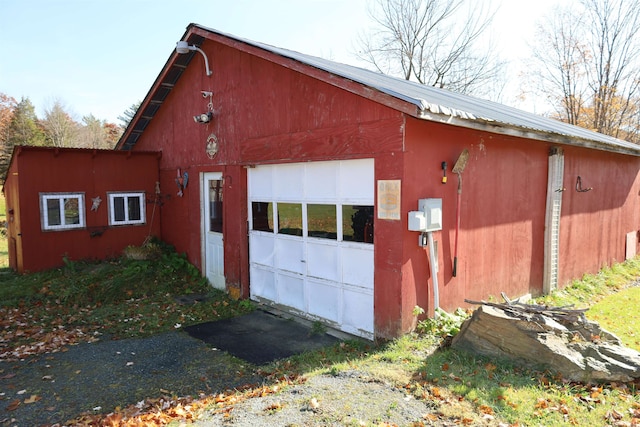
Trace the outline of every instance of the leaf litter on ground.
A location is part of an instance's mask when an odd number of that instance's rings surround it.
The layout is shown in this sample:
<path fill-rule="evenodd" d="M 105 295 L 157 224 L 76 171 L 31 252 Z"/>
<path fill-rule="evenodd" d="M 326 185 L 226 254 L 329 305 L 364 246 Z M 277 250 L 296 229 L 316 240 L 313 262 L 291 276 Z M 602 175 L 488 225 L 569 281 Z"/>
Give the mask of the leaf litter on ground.
<path fill-rule="evenodd" d="M 321 375 L 353 368 L 371 369 L 373 376 L 379 368 L 407 371 L 411 376 L 402 387 L 415 398 L 438 403 L 439 410 L 425 414 L 424 419 L 416 423 L 435 424 L 444 420 L 456 420 L 457 425 L 469 425 L 480 420 L 489 424 L 518 426 L 527 424 L 570 425 L 584 422 L 579 411 L 597 413 L 598 421 L 618 426 L 640 425 L 640 397 L 637 384 L 607 384 L 598 386 L 568 383 L 547 373 L 514 368 L 510 378 L 504 371 L 512 368 L 497 367 L 493 362 L 458 354 L 448 349 L 432 354 L 420 349 L 413 349 L 423 359 L 421 363 L 405 358 L 403 367 L 398 369 L 395 355 L 389 357 L 388 342 L 365 347 L 341 344 L 328 352 L 337 352 L 341 355 L 307 355 L 311 361 L 296 359 L 269 367 L 262 372 L 268 385 L 249 385 L 245 388 L 209 395 L 179 397 L 167 395 L 151 396 L 135 404 L 118 408 L 106 414 L 86 413 L 66 425 L 164 425 L 170 421 L 189 422 L 195 420 L 204 413 L 232 414 L 234 404 L 279 393 L 291 386 L 303 384 L 309 375 Z M 134 295 L 134 291 L 122 291 L 129 298 L 114 304 L 94 300 L 64 305 L 49 284 L 36 292 L 36 298 L 0 307 L 3 321 L 0 325 L 0 359 L 8 360 L 64 350 L 66 346 L 98 339 L 149 335 L 175 327 L 237 314 L 251 309 L 250 304 L 228 300 L 225 295 L 213 295 L 206 304 L 196 303 L 194 310 L 175 301 L 175 291 Z M 587 294 L 599 300 L 624 288 L 633 282 L 626 272 L 626 285 L 615 282 L 612 286 L 606 283 L 599 294 L 591 282 L 585 288 Z M 9 402 L 8 410 L 32 403 L 38 395 L 30 395 Z M 209 292 L 192 278 L 184 279 L 190 292 Z M 451 415 L 460 403 L 470 404 L 474 413 L 463 412 L 460 416 Z M 632 277 L 640 276 L 637 259 L 629 265 Z M 489 395 L 483 394 L 486 381 L 490 381 Z M 178 274 L 183 266 L 173 270 L 169 276 Z M 562 290 L 563 298 L 572 290 Z M 434 363 L 440 367 L 435 373 L 432 367 Z M 588 300 L 582 293 L 577 299 Z M 140 269 L 145 272 L 153 269 L 145 267 Z M 189 293 L 183 288 L 176 293 Z M 533 399 L 531 393 L 541 395 Z M 76 270 L 83 266 L 73 265 Z"/>

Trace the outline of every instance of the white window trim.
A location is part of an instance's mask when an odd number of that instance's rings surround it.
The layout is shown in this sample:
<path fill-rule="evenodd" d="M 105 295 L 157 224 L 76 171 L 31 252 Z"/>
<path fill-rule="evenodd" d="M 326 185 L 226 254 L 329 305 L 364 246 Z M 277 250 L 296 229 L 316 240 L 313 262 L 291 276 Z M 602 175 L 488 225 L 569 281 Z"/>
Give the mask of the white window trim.
<path fill-rule="evenodd" d="M 85 216 L 85 193 L 61 192 L 55 193 L 39 193 L 40 202 L 41 222 L 41 227 L 43 231 L 62 231 L 76 229 L 81 229 L 86 227 Z M 74 198 L 78 199 L 79 219 L 79 224 L 65 224 L 64 205 L 61 200 Z M 60 206 L 60 216 L 62 224 L 58 225 L 49 225 L 47 202 L 49 200 L 57 200 L 61 201 Z"/>
<path fill-rule="evenodd" d="M 145 192 L 136 191 L 134 192 L 109 192 L 107 193 L 109 204 L 108 202 L 109 212 L 109 226 L 134 225 L 146 224 L 146 213 Z M 129 220 L 125 202 L 125 221 L 117 221 L 115 218 L 114 199 L 118 197 L 122 197 L 126 198 L 137 197 L 140 201 L 140 220 Z"/>

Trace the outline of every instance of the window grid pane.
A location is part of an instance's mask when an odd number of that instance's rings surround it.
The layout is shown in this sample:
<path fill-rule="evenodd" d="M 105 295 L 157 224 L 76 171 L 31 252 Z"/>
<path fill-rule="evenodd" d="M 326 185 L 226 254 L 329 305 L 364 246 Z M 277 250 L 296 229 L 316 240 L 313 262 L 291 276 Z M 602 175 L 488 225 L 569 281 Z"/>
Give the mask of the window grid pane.
<path fill-rule="evenodd" d="M 61 213 L 60 204 L 60 199 L 53 199 L 49 198 L 46 199 L 47 211 L 47 226 L 58 226 L 62 225 Z"/>
<path fill-rule="evenodd" d="M 52 231 L 63 231 L 67 229 L 85 228 L 84 203 L 84 194 L 80 193 L 73 194 L 71 193 L 40 193 L 41 221 L 42 229 Z"/>
<path fill-rule="evenodd" d="M 252 229 L 258 231 L 273 232 L 273 203 L 269 202 L 265 202 L 253 201 L 252 204 Z"/>
<path fill-rule="evenodd" d="M 343 236 L 343 240 L 366 243 L 373 243 L 374 229 L 374 210 L 373 206 L 343 205 L 342 208 Z"/>
<path fill-rule="evenodd" d="M 128 200 L 128 216 L 127 220 L 132 221 L 139 221 L 141 220 L 140 197 L 136 196 L 132 197 L 128 197 L 127 202 Z"/>
<path fill-rule="evenodd" d="M 302 204 L 298 203 L 277 203 L 278 217 L 278 233 L 282 234 L 298 236 L 302 236 Z"/>
<path fill-rule="evenodd" d="M 80 224 L 80 216 L 78 200 L 77 198 L 64 198 L 64 211 L 65 225 L 76 225 Z"/>
<path fill-rule="evenodd" d="M 307 204 L 307 224 L 308 236 L 335 240 L 337 239 L 337 225 L 336 206 L 328 204 Z"/>
<path fill-rule="evenodd" d="M 144 224 L 146 219 L 145 216 L 144 193 L 108 193 L 109 201 L 109 224 L 118 226 L 125 225 L 129 225 Z"/>

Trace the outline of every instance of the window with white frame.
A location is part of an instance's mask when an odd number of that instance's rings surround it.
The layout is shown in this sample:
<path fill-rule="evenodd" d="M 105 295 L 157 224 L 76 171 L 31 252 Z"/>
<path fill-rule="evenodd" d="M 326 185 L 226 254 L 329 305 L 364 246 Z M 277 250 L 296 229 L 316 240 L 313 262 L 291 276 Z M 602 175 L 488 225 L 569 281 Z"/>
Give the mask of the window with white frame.
<path fill-rule="evenodd" d="M 128 225 L 143 224 L 146 222 L 145 209 L 145 196 L 144 192 L 128 192 L 124 193 L 121 192 L 117 193 L 108 193 L 109 205 L 109 225 Z"/>
<path fill-rule="evenodd" d="M 64 230 L 83 228 L 85 227 L 85 216 L 84 193 L 40 193 L 40 200 L 41 222 L 43 230 L 59 231 Z"/>

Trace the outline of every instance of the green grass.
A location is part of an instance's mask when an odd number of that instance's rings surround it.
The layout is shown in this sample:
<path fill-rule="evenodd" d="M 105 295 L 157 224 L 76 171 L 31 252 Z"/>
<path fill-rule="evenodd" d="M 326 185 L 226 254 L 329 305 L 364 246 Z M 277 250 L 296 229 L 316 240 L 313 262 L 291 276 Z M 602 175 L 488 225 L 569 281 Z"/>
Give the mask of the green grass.
<path fill-rule="evenodd" d="M 49 333 L 79 330 L 86 336 L 120 338 L 146 336 L 201 322 L 227 318 L 251 311 L 254 307 L 247 301 L 235 301 L 224 293 L 213 289 L 184 255 L 175 253 L 171 247 L 162 246 L 161 254 L 154 260 L 132 260 L 124 258 L 101 263 L 83 262 L 69 262 L 62 268 L 36 273 L 20 275 L 8 271 L 0 276 L 0 353 L 36 344 Z M 179 296 L 198 294 L 200 302 L 186 304 L 180 301 Z"/>

